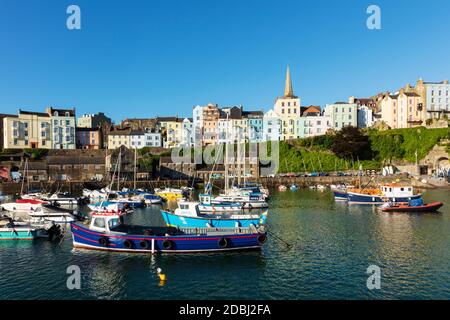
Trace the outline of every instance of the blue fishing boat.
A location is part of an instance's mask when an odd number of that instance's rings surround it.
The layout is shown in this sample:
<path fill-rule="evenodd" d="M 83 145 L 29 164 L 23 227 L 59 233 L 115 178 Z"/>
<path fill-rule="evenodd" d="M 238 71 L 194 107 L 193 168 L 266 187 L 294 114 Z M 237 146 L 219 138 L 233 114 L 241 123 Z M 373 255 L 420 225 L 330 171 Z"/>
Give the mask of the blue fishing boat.
<path fill-rule="evenodd" d="M 73 244 L 74 248 L 137 253 L 182 253 L 260 249 L 267 239 L 265 230 L 253 227 L 247 228 L 187 228 L 157 227 L 125 225 L 119 215 L 93 215 L 89 227 L 75 223 L 71 224 Z"/>
<path fill-rule="evenodd" d="M 401 202 L 408 202 L 414 199 L 419 199 L 423 196 L 420 194 L 415 194 L 412 186 L 407 186 L 399 184 L 394 183 L 390 184 L 382 185 L 381 188 L 371 189 L 349 189 L 347 192 L 347 198 L 349 203 L 360 204 L 382 204 L 388 202 L 398 203 Z"/>
<path fill-rule="evenodd" d="M 294 184 L 293 183 L 290 187 L 290 190 L 293 191 L 297 191 L 298 189 L 298 187 Z"/>
<path fill-rule="evenodd" d="M 346 201 L 348 200 L 348 196 L 347 191 L 343 190 L 339 190 L 335 189 L 337 190 L 333 190 L 333 192 L 335 200 L 340 201 Z"/>
<path fill-rule="evenodd" d="M 174 212 L 171 212 L 162 210 L 161 212 L 167 226 L 176 227 L 205 228 L 203 227 L 216 228 L 234 228 L 255 226 L 255 227 L 264 225 L 267 219 L 268 211 L 258 214 L 230 213 L 203 213 L 199 211 L 197 202 L 182 202 Z"/>

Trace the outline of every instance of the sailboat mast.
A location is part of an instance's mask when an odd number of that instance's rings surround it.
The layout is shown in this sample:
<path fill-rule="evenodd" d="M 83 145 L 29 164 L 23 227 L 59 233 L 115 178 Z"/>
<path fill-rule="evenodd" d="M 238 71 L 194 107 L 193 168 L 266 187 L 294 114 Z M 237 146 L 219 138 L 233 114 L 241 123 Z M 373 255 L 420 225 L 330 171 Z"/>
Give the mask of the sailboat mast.
<path fill-rule="evenodd" d="M 229 181 L 228 162 L 228 140 L 229 120 L 229 116 L 227 113 L 226 123 L 225 142 L 224 146 L 225 148 L 225 157 L 224 161 L 225 171 L 224 188 L 226 194 L 228 190 Z"/>
<path fill-rule="evenodd" d="M 134 164 L 134 190 L 136 190 L 136 174 L 137 168 L 136 170 L 137 160 L 137 148 L 135 148 Z"/>
<path fill-rule="evenodd" d="M 118 174 L 117 187 L 117 191 L 120 191 L 120 180 L 121 158 L 121 149 L 119 149 L 119 154 L 118 158 L 119 157 L 117 162 L 118 168 Z"/>

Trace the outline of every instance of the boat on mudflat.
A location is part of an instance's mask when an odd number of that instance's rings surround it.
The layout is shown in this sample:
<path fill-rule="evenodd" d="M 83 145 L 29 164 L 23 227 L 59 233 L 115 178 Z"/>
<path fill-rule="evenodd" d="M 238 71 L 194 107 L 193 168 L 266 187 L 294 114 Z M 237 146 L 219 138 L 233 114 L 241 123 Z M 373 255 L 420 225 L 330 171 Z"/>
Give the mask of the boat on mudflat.
<path fill-rule="evenodd" d="M 258 214 L 245 214 L 241 209 L 241 213 L 229 213 L 225 212 L 217 213 L 210 213 L 200 212 L 198 203 L 194 202 L 182 202 L 178 204 L 178 208 L 173 212 L 162 210 L 161 211 L 163 218 L 167 226 L 174 227 L 205 228 L 205 227 L 212 228 L 230 228 L 249 227 L 253 226 L 256 227 L 264 225 L 267 219 L 268 211 Z"/>
<path fill-rule="evenodd" d="M 262 229 L 253 227 L 247 228 L 189 228 L 155 227 L 131 225 L 124 224 L 122 218 L 117 215 L 99 215 L 93 214 L 89 227 L 75 223 L 71 223 L 72 238 L 74 248 L 135 253 L 184 253 L 260 249 L 267 239 L 266 232 Z"/>

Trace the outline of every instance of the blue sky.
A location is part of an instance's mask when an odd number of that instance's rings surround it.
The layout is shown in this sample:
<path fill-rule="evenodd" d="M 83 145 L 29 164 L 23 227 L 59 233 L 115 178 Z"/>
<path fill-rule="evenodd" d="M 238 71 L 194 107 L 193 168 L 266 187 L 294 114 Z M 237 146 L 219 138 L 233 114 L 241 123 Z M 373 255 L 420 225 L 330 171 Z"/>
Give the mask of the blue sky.
<path fill-rule="evenodd" d="M 242 104 L 246 109 L 267 110 L 272 107 L 276 96 L 282 95 L 286 65 L 290 65 L 295 93 L 301 97 L 303 105 L 321 105 L 346 100 L 351 95 L 363 97 L 387 90 L 395 90 L 407 83 L 414 83 L 420 76 L 428 81 L 438 81 L 450 78 L 450 2 L 446 0 L 421 1 L 391 0 L 290 1 L 240 0 L 138 0 L 118 1 L 96 0 L 0 0 L 0 113 L 16 113 L 18 108 L 39 111 L 50 105 L 57 107 L 76 107 L 78 114 L 104 111 L 117 122 L 126 117 L 147 117 L 168 115 L 191 116 L 192 106 L 212 102 L 222 106 Z M 382 30 L 366 29 L 366 10 L 369 4 L 379 4 L 382 14 Z M 81 7 L 82 29 L 70 31 L 66 27 L 66 9 L 72 3 Z"/>

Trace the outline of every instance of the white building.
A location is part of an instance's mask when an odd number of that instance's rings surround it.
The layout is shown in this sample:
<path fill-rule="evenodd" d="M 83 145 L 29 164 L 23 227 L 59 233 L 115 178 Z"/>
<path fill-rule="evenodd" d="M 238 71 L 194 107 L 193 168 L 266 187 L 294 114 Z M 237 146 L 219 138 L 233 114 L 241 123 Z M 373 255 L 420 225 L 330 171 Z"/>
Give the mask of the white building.
<path fill-rule="evenodd" d="M 263 140 L 266 141 L 277 141 L 281 139 L 282 122 L 279 115 L 274 111 L 270 110 L 264 114 L 263 123 Z"/>
<path fill-rule="evenodd" d="M 372 126 L 374 122 L 373 117 L 373 110 L 370 108 L 366 106 L 359 106 L 357 109 L 357 124 L 358 128 L 368 128 Z"/>
<path fill-rule="evenodd" d="M 196 146 L 200 146 L 202 145 L 203 133 L 203 126 L 204 128 L 203 119 L 203 111 L 204 107 L 198 105 L 193 108 L 193 116 L 192 120 L 193 128 L 193 137 L 194 145 Z"/>
<path fill-rule="evenodd" d="M 194 146 L 194 141 L 195 135 L 194 130 L 193 119 L 187 118 L 185 118 L 182 123 L 181 139 L 180 146 L 183 147 L 190 147 Z"/>
<path fill-rule="evenodd" d="M 75 130 L 76 126 L 75 109 L 55 109 L 50 107 L 45 110 L 50 116 L 51 119 L 52 149 L 76 149 L 76 135 Z"/>
<path fill-rule="evenodd" d="M 310 116 L 305 116 L 300 118 L 298 126 L 299 130 L 298 135 L 299 137 L 304 138 L 322 135 L 326 134 L 329 129 L 332 129 L 332 118 L 328 115 L 314 115 Z"/>
<path fill-rule="evenodd" d="M 346 126 L 350 126 L 357 127 L 357 104 L 353 103 L 338 102 L 334 104 L 328 104 L 325 109 L 324 115 L 331 117 L 332 125 L 333 130 L 340 130 Z"/>
<path fill-rule="evenodd" d="M 416 91 L 421 97 L 426 109 L 426 117 L 435 119 L 439 118 L 443 115 L 450 115 L 450 85 L 448 79 L 440 82 L 425 82 L 421 79 L 418 79 L 416 86 Z"/>

